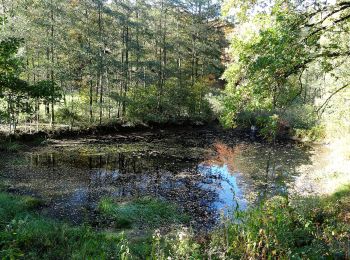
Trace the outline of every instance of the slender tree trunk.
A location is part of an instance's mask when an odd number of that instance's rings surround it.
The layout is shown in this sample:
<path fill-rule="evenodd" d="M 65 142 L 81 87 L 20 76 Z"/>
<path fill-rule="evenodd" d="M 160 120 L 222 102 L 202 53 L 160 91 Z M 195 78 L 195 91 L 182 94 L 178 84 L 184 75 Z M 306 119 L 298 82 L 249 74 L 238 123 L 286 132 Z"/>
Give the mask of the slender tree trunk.
<path fill-rule="evenodd" d="M 90 76 L 89 83 L 89 122 L 92 123 L 93 121 L 93 86 L 92 71 L 90 66 L 89 71 L 89 78 Z M 91 47 L 90 32 L 90 28 L 88 25 L 87 32 L 87 40 L 88 44 L 89 54 L 91 54 Z M 88 7 L 85 11 L 85 19 L 86 24 L 89 24 L 89 18 Z M 91 66 L 93 62 L 91 57 L 89 60 L 89 65 Z"/>
<path fill-rule="evenodd" d="M 51 119 L 50 123 L 52 128 L 54 128 L 55 122 L 55 113 L 54 109 L 55 99 L 55 88 L 54 69 L 53 70 L 54 62 L 54 15 L 53 4 L 52 0 L 51 1 L 51 9 L 50 13 L 51 25 L 51 47 L 50 45 L 51 53 L 51 70 L 50 74 L 51 84 Z"/>
<path fill-rule="evenodd" d="M 109 84 L 108 71 L 106 67 L 105 76 L 106 88 L 107 96 L 110 96 L 110 88 Z M 108 119 L 112 118 L 111 117 L 111 101 L 109 97 L 108 99 Z"/>
<path fill-rule="evenodd" d="M 126 21 L 123 32 L 123 37 L 124 47 L 125 59 L 123 63 L 123 78 L 124 86 L 122 98 L 122 116 L 124 117 L 126 113 L 126 97 L 128 90 L 129 80 L 129 30 L 128 21 Z"/>
<path fill-rule="evenodd" d="M 140 77 L 139 72 L 140 66 L 140 50 L 141 48 L 139 38 L 139 26 L 137 26 L 136 31 L 136 44 L 137 48 L 136 53 L 136 87 L 139 87 Z M 137 9 L 136 14 L 136 19 L 139 23 L 140 18 L 139 16 L 139 12 Z"/>
<path fill-rule="evenodd" d="M 93 119 L 93 84 L 92 79 L 90 79 L 90 83 L 89 98 L 89 109 L 90 119 L 90 123 L 92 123 Z"/>
<path fill-rule="evenodd" d="M 163 89 L 163 75 L 164 77 L 163 70 L 163 65 L 164 59 L 163 61 L 164 43 L 164 35 L 162 35 L 163 33 L 163 18 L 164 4 L 163 0 L 161 2 L 161 6 L 159 24 L 159 37 L 161 38 L 159 41 L 159 54 L 158 61 L 159 65 L 158 78 L 158 101 L 157 108 L 159 113 L 162 113 L 162 107 Z"/>
<path fill-rule="evenodd" d="M 98 19 L 99 37 L 99 41 L 100 45 L 99 52 L 99 57 L 98 76 L 98 83 L 100 91 L 99 106 L 100 111 L 99 114 L 99 122 L 100 126 L 102 124 L 103 110 L 103 88 L 102 84 L 103 74 L 103 51 L 102 46 L 103 42 L 102 37 L 102 5 L 101 1 L 99 1 L 98 6 Z"/>

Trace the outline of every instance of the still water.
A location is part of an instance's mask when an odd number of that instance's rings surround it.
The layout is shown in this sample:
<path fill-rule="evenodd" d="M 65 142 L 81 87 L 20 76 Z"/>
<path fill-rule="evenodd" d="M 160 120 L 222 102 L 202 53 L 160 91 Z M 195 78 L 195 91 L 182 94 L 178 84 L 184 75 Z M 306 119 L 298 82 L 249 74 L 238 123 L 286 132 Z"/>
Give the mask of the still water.
<path fill-rule="evenodd" d="M 111 197 L 126 201 L 139 197 L 148 196 L 160 198 L 177 204 L 185 211 L 194 217 L 197 226 L 209 227 L 215 224 L 221 214 L 229 215 L 233 209 L 243 210 L 263 197 L 288 193 L 298 172 L 299 166 L 310 164 L 310 156 L 312 149 L 284 143 L 272 147 L 268 144 L 254 141 L 244 137 L 236 137 L 228 132 L 216 132 L 204 130 L 195 132 L 179 131 L 155 133 L 131 134 L 127 136 L 108 136 L 71 140 L 52 140 L 45 146 L 20 154 L 2 156 L 0 178 L 12 192 L 37 196 L 45 201 L 43 213 L 53 217 L 79 223 L 92 220 L 100 198 Z"/>

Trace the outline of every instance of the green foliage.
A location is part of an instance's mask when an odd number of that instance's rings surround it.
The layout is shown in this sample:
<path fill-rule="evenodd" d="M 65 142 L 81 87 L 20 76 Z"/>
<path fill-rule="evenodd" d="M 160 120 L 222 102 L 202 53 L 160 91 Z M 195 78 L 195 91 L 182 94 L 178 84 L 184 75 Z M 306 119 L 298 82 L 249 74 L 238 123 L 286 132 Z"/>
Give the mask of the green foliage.
<path fill-rule="evenodd" d="M 16 57 L 17 52 L 20 45 L 23 41 L 20 39 L 16 38 L 12 37 L 14 38 L 10 38 L 3 40 L 0 41 L 0 73 L 1 75 L 5 74 L 10 75 L 18 75 L 18 72 L 20 68 L 21 62 L 21 60 Z"/>
<path fill-rule="evenodd" d="M 340 216 L 348 210 L 341 207 L 349 201 L 349 188 L 339 195 L 335 194 L 334 196 L 327 198 L 300 198 L 290 201 L 286 198 L 280 197 L 275 197 L 268 200 L 259 207 L 242 212 L 236 214 L 237 220 L 233 223 L 227 223 L 214 234 L 211 243 L 211 248 L 216 249 L 214 252 L 223 257 L 234 259 L 247 258 L 274 258 L 283 259 L 300 258 L 311 259 L 324 257 L 339 258 L 345 257 L 346 252 L 349 250 L 346 237 L 350 234 L 350 225 Z"/>
<path fill-rule="evenodd" d="M 306 130 L 310 130 L 310 135 L 323 136 L 314 131 L 320 123 L 325 126 L 328 121 L 335 121 L 340 117 L 332 116 L 340 111 L 348 115 L 342 108 L 344 105 L 337 102 L 330 104 L 330 100 L 339 99 L 346 102 L 348 96 L 345 90 L 348 86 L 349 76 L 347 72 L 348 63 L 346 47 L 341 43 L 349 40 L 349 25 L 347 17 L 350 8 L 348 4 L 340 3 L 334 5 L 324 3 L 321 10 L 311 5 L 307 7 L 302 2 L 288 1 L 275 1 L 269 5 L 262 6 L 262 1 L 228 1 L 226 3 L 226 15 L 231 10 L 235 16 L 237 24 L 231 39 L 230 56 L 231 60 L 223 76 L 228 83 L 220 98 L 222 106 L 219 116 L 223 124 L 228 127 L 238 126 L 241 114 L 258 113 L 277 114 L 282 122 L 287 122 L 290 127 L 301 130 L 306 135 Z M 324 110 L 330 111 L 321 118 Z M 337 20 L 337 16 L 346 18 Z"/>
<path fill-rule="evenodd" d="M 13 111 L 7 111 L 7 122 L 11 130 L 15 130 L 17 126 L 34 120 L 48 122 L 54 128 L 56 112 L 66 115 L 60 117 L 60 124 L 72 120 L 73 115 L 59 109 L 66 106 L 67 96 L 72 97 L 77 105 L 73 108 L 81 117 L 76 125 L 100 124 L 118 121 L 154 121 L 161 122 L 181 120 L 205 120 L 211 115 L 205 96 L 210 87 L 215 87 L 223 71 L 222 58 L 222 50 L 226 44 L 223 24 L 219 16 L 220 4 L 214 0 L 193 2 L 186 0 L 181 3 L 172 0 L 158 1 L 125 1 L 121 4 L 115 1 L 64 1 L 60 0 L 44 1 L 14 1 L 5 0 L 2 4 L 4 11 L 0 19 L 6 21 L 2 26 L 2 34 L 12 40 L 1 44 L 0 52 L 7 54 L 0 58 L 0 74 L 5 66 L 8 71 L 15 71 L 17 83 L 11 77 L 11 87 L 17 85 L 22 89 L 26 88 L 19 83 L 29 83 L 20 99 L 25 101 L 25 108 L 11 107 L 17 100 L 8 97 L 0 107 L 9 107 Z M 5 77 L 0 79 L 0 88 L 4 88 Z M 19 35 L 24 38 L 19 44 L 17 40 Z M 38 123 L 38 128 L 43 124 Z"/>
<path fill-rule="evenodd" d="M 14 93 L 18 92 L 22 94 L 28 92 L 28 84 L 24 81 L 19 78 L 19 75 L 22 63 L 22 60 L 16 55 L 20 46 L 23 41 L 17 38 L 8 38 L 0 41 L 0 99 L 4 93 L 12 92 Z"/>
<path fill-rule="evenodd" d="M 322 125 L 317 125 L 307 129 L 301 129 L 295 128 L 294 131 L 294 135 L 298 138 L 307 141 L 317 141 L 324 140 L 326 136 L 326 131 L 324 126 Z"/>
<path fill-rule="evenodd" d="M 24 146 L 20 143 L 19 142 L 6 139 L 0 141 L 0 150 L 10 152 L 16 152 L 22 149 L 23 147 Z"/>
<path fill-rule="evenodd" d="M 257 125 L 261 128 L 260 133 L 263 137 L 271 141 L 275 140 L 278 133 L 279 121 L 279 116 L 275 114 L 267 117 L 258 117 L 257 120 Z"/>
<path fill-rule="evenodd" d="M 50 80 L 41 80 L 36 83 L 32 86 L 31 87 L 30 91 L 30 95 L 35 98 L 39 98 L 43 99 L 47 101 L 53 100 L 58 101 L 62 96 L 62 90 L 58 87 L 56 83 Z"/>
<path fill-rule="evenodd" d="M 296 66 L 302 63 L 305 57 L 304 53 L 304 46 L 298 44 L 300 31 L 298 25 L 302 21 L 300 17 L 292 12 L 284 12 L 277 8 L 271 17 L 266 15 L 257 17 L 252 23 L 257 27 L 257 23 L 261 23 L 258 33 L 251 28 L 245 35 L 236 34 L 232 41 L 232 54 L 234 63 L 225 73 L 225 77 L 228 81 L 230 87 L 225 91 L 240 91 L 239 95 L 232 95 L 237 98 L 238 108 L 243 101 L 245 107 L 252 109 L 256 108 L 269 109 L 278 107 L 282 107 L 288 103 L 289 99 L 295 92 L 295 87 L 289 82 L 287 77 L 294 72 Z M 293 49 L 289 47 L 295 45 Z M 268 26 L 268 23 L 273 24 Z"/>
<path fill-rule="evenodd" d="M 113 222 L 115 227 L 120 228 L 129 228 L 133 226 L 158 227 L 165 225 L 185 223 L 189 221 L 189 217 L 180 211 L 176 206 L 168 202 L 152 198 L 141 198 L 130 202 L 120 203 L 116 203 L 109 199 L 103 199 L 99 205 L 99 210 L 105 217 Z"/>
<path fill-rule="evenodd" d="M 184 86 L 180 86 L 176 81 L 176 79 L 171 79 L 165 83 L 165 86 L 163 90 L 163 94 L 160 96 L 158 87 L 154 85 L 142 89 L 138 89 L 131 91 L 129 99 L 130 104 L 128 108 L 128 114 L 130 118 L 135 120 L 159 122 L 175 121 L 183 119 L 206 120 L 210 118 L 211 114 L 209 104 L 205 97 L 209 90 L 208 85 L 204 82 L 197 82 L 192 88 L 190 85 Z"/>
<path fill-rule="evenodd" d="M 198 243 L 196 241 L 193 234 L 194 233 L 185 228 L 182 229 L 174 230 L 163 237 L 157 229 L 154 233 L 152 243 L 152 249 L 150 258 L 159 260 L 174 259 L 201 259 L 205 258 L 205 254 L 203 251 L 203 247 Z"/>
<path fill-rule="evenodd" d="M 56 222 L 37 216 L 30 211 L 33 207 L 37 207 L 39 203 L 35 199 L 12 196 L 0 192 L 0 259 L 15 259 L 19 258 L 32 259 L 36 259 L 40 258 L 47 259 L 110 259 L 120 256 L 128 260 L 128 248 L 122 235 L 110 236 L 94 231 L 88 227 L 72 227 L 68 225 Z"/>
<path fill-rule="evenodd" d="M 170 257 L 174 259 L 203 259 L 207 258 L 218 259 L 316 259 L 323 258 L 340 259 L 344 258 L 349 250 L 348 237 L 350 233 L 350 226 L 347 219 L 349 208 L 350 189 L 347 187 L 329 197 L 294 198 L 290 200 L 285 197 L 277 196 L 263 202 L 258 206 L 243 212 L 235 212 L 234 220 L 226 220 L 211 234 L 207 244 L 198 244 L 190 230 L 177 230 L 164 236 L 157 232 L 153 235 L 152 252 L 152 259 L 166 259 Z"/>
<path fill-rule="evenodd" d="M 309 104 L 300 104 L 300 103 L 289 107 L 285 110 L 281 116 L 283 120 L 287 121 L 292 128 L 297 129 L 304 129 L 306 130 L 311 128 L 315 126 L 320 123 L 320 121 L 315 110 L 313 106 Z"/>
<path fill-rule="evenodd" d="M 72 109 L 68 107 L 63 107 L 59 109 L 58 109 L 57 113 L 57 117 L 60 121 L 65 122 L 69 122 L 71 126 L 71 128 L 74 124 L 74 122 L 79 120 L 80 118 L 80 117 L 76 111 L 72 111 Z"/>
<path fill-rule="evenodd" d="M 244 258 L 283 259 L 314 259 L 322 258 L 343 259 L 349 251 L 348 238 L 350 234 L 350 226 L 348 220 L 348 216 L 350 201 L 350 187 L 346 186 L 330 197 L 296 197 L 292 199 L 285 197 L 277 196 L 263 202 L 259 205 L 244 212 L 236 211 L 233 220 L 227 219 L 204 240 L 195 236 L 192 230 L 185 228 L 174 229 L 166 234 L 162 234 L 159 230 L 155 231 L 152 237 L 126 239 L 125 234 L 106 233 L 95 231 L 86 226 L 74 227 L 37 216 L 31 210 L 41 205 L 40 201 L 27 197 L 12 196 L 4 193 L 0 193 L 0 257 L 5 259 L 10 258 L 21 258 L 32 259 L 43 258 L 78 259 L 87 258 L 110 259 L 132 259 L 136 258 L 163 259 L 203 259 L 207 258 L 218 259 L 240 259 Z M 133 224 L 139 221 L 153 225 L 178 223 L 179 219 L 185 220 L 174 207 L 165 202 L 147 198 L 124 204 L 117 204 L 107 199 L 100 202 L 100 211 L 111 220 L 126 219 L 131 219 Z"/>

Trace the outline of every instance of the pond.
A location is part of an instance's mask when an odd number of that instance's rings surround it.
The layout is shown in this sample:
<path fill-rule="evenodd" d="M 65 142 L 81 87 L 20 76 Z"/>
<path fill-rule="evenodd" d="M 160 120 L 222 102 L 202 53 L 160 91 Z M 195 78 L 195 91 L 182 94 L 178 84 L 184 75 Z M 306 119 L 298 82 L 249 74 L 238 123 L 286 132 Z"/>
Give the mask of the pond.
<path fill-rule="evenodd" d="M 2 156 L 0 178 L 12 192 L 37 196 L 46 202 L 43 213 L 56 218 L 65 219 L 77 224 L 93 220 L 97 205 L 101 198 L 110 197 L 125 201 L 146 196 L 155 197 L 175 203 L 194 218 L 193 226 L 207 229 L 216 224 L 221 214 L 228 216 L 234 208 L 242 210 L 263 198 L 277 194 L 286 194 L 299 174 L 298 166 L 311 164 L 310 157 L 313 149 L 286 143 L 276 144 L 273 148 L 270 144 L 254 141 L 245 136 L 237 136 L 234 132 L 211 129 L 200 129 L 196 130 L 175 130 L 134 133 L 124 135 L 94 136 L 82 138 L 62 140 L 50 140 L 47 145 L 19 154 Z"/>

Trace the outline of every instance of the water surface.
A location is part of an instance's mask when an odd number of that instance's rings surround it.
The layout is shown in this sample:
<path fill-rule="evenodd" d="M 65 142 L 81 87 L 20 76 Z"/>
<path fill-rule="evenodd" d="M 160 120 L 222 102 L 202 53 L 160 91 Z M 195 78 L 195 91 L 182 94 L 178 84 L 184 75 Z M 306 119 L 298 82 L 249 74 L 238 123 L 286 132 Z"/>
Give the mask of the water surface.
<path fill-rule="evenodd" d="M 194 226 L 211 227 L 216 221 L 221 213 L 228 215 L 235 209 L 243 210 L 261 198 L 278 194 L 288 193 L 298 172 L 299 166 L 310 164 L 310 155 L 312 150 L 285 143 L 272 147 L 268 144 L 256 142 L 243 137 L 238 138 L 227 132 L 214 132 L 206 130 L 194 132 L 170 132 L 135 134 L 124 136 L 109 136 L 72 140 L 53 140 L 46 146 L 21 154 L 4 156 L 1 162 L 1 179 L 9 186 L 9 190 L 17 193 L 34 195 L 43 199 L 47 203 L 42 212 L 54 217 L 66 219 L 75 223 L 79 223 L 93 219 L 99 200 L 104 197 L 112 197 L 122 201 L 132 200 L 137 197 L 152 196 L 176 203 L 185 211 L 194 217 Z"/>

